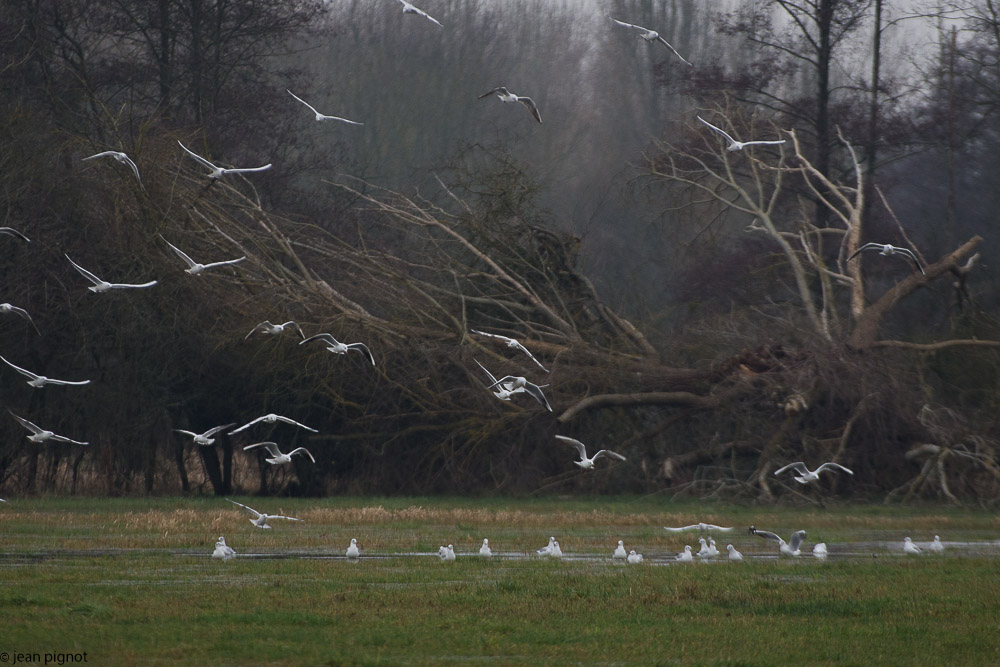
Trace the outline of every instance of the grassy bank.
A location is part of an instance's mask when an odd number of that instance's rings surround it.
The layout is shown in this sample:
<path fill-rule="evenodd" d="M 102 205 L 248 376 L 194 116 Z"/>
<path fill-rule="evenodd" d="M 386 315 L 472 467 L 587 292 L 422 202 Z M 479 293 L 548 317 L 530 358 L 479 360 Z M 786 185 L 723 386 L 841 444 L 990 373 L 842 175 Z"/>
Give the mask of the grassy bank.
<path fill-rule="evenodd" d="M 1000 538 L 1000 522 L 993 514 L 936 509 L 842 507 L 827 510 L 665 505 L 655 500 L 567 501 L 384 499 L 285 500 L 240 498 L 257 509 L 300 517 L 307 523 L 278 523 L 271 532 L 252 528 L 241 510 L 216 499 L 43 499 L 18 501 L 0 508 L 0 600 L 5 624 L 0 652 L 87 652 L 91 664 L 167 663 L 276 664 L 445 664 L 487 659 L 498 664 L 638 663 L 819 664 L 921 663 L 1000 664 L 1000 560 L 990 551 L 961 556 L 954 547 L 945 556 L 903 558 L 893 546 L 905 534 L 924 542 L 938 532 L 944 540 Z M 669 555 L 696 541 L 697 535 L 668 535 L 661 526 L 710 520 L 741 528 L 725 537 L 751 558 L 746 564 L 665 564 Z M 744 534 L 749 522 L 785 534 L 802 527 L 835 549 L 840 541 L 862 544 L 876 556 L 776 561 L 771 544 Z M 509 555 L 534 551 L 553 533 L 568 553 L 608 555 L 619 538 L 654 562 L 624 567 L 607 559 L 562 560 L 460 557 L 488 537 L 494 548 Z M 207 557 L 220 533 L 241 554 L 264 554 L 223 563 Z M 461 555 L 454 564 L 404 553 L 433 550 L 452 542 Z M 351 537 L 357 537 L 367 556 L 357 563 L 327 556 L 341 555 Z"/>

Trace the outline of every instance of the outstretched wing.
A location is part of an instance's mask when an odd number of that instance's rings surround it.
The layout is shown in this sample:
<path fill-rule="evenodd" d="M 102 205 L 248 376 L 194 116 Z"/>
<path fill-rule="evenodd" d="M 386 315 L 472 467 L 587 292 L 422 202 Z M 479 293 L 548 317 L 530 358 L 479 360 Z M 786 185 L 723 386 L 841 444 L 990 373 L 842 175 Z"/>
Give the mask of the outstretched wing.
<path fill-rule="evenodd" d="M 586 449 L 584 443 L 575 439 L 568 437 L 560 435 L 556 435 L 555 438 L 573 446 L 578 450 L 581 459 L 586 459 Z"/>
<path fill-rule="evenodd" d="M 316 340 L 321 340 L 325 342 L 330 345 L 337 345 L 339 342 L 331 334 L 327 333 L 320 333 L 303 339 L 299 344 L 304 344 Z"/>
<path fill-rule="evenodd" d="M 544 371 L 548 373 L 550 371 L 544 367 L 525 346 L 518 341 L 515 340 L 514 343 L 517 348 L 523 352 L 537 365 Z"/>
<path fill-rule="evenodd" d="M 856 250 L 846 261 L 850 261 L 858 255 L 864 251 L 874 249 L 881 251 L 884 246 L 873 242 L 870 242 L 865 244 Z"/>
<path fill-rule="evenodd" d="M 268 441 L 253 444 L 243 447 L 244 451 L 255 448 L 261 446 L 265 447 L 271 455 L 276 457 L 282 455 L 276 443 Z"/>
<path fill-rule="evenodd" d="M 667 47 L 683 62 L 688 65 L 693 67 L 693 64 L 687 60 L 669 43 L 661 36 L 657 35 L 657 40 Z"/>
<path fill-rule="evenodd" d="M 96 285 L 103 283 L 104 281 L 95 275 L 74 262 L 69 256 L 64 254 L 69 261 L 82 275 Z"/>
<path fill-rule="evenodd" d="M 595 459 L 603 455 L 616 460 L 623 461 L 628 460 L 623 456 L 610 450 L 605 450 L 601 449 L 594 455 L 594 459 Z"/>
<path fill-rule="evenodd" d="M 9 366 L 23 375 L 32 379 L 37 379 L 39 376 L 8 361 L 4 357 L 0 356 L 0 360 L 1 360 Z"/>
<path fill-rule="evenodd" d="M 193 268 L 198 264 L 192 258 L 175 246 L 168 241 L 161 235 L 161 239 L 190 267 L 188 268 Z"/>
<path fill-rule="evenodd" d="M 853 475 L 853 471 L 849 469 L 844 466 L 834 462 L 826 462 L 819 466 L 816 471 L 818 473 L 825 469 L 838 469 L 843 471 L 849 474 Z"/>
<path fill-rule="evenodd" d="M 318 115 L 322 115 L 314 107 L 303 100 L 290 91 L 286 89 L 286 90 L 293 98 L 297 100 Z"/>
<path fill-rule="evenodd" d="M 231 500 L 231 499 L 225 498 L 230 502 L 243 508 L 255 516 L 253 517 L 258 519 L 261 515 L 261 513 L 254 509 L 241 503 Z M 271 518 L 276 518 L 274 517 L 268 517 Z"/>
<path fill-rule="evenodd" d="M 699 116 L 695 116 L 698 120 L 724 137 L 732 144 L 738 143 L 726 132 L 720 128 L 709 123 Z"/>
<path fill-rule="evenodd" d="M 922 275 L 926 275 L 925 271 L 920 262 L 914 253 L 908 249 L 904 248 L 896 248 L 895 253 L 904 255 L 911 260 L 916 267 L 920 271 Z"/>
<path fill-rule="evenodd" d="M 620 26 L 634 29 L 646 32 L 647 30 L 646 28 L 633 24 L 621 21 L 609 16 L 611 20 Z"/>
<path fill-rule="evenodd" d="M 231 423 L 223 425 L 214 427 L 202 434 L 205 437 L 210 437 L 221 431 L 230 427 L 236 423 Z"/>
<path fill-rule="evenodd" d="M 80 445 L 89 445 L 89 442 L 82 441 L 78 441 L 71 439 L 67 437 L 56 434 L 52 434 L 48 439 L 58 442 L 62 442 L 75 444 Z"/>
<path fill-rule="evenodd" d="M 299 447 L 289 452 L 289 457 L 299 452 L 302 452 L 309 457 L 312 462 L 315 463 L 315 459 L 309 451 L 303 447 Z"/>
<path fill-rule="evenodd" d="M 202 265 L 204 269 L 207 269 L 222 266 L 230 265 L 238 263 L 246 260 L 246 255 L 236 259 L 214 262 Z"/>
<path fill-rule="evenodd" d="M 250 168 L 227 168 L 223 169 L 223 173 L 238 173 L 255 172 L 259 172 L 267 170 L 271 168 L 273 164 L 269 163 L 260 167 Z"/>
<path fill-rule="evenodd" d="M 478 360 L 474 359 L 475 363 L 486 373 L 491 383 L 491 386 L 496 386 L 497 382 L 496 378 L 492 374 L 492 373 L 485 368 Z"/>
<path fill-rule="evenodd" d="M 806 475 L 810 473 L 807 468 L 803 462 L 792 462 L 775 471 L 774 474 L 776 476 L 784 472 L 789 469 L 793 468 L 802 475 Z"/>
<path fill-rule="evenodd" d="M 30 239 L 26 235 L 15 229 L 10 227 L 0 227 L 0 233 L 11 235 L 21 239 L 26 242 L 30 243 Z"/>
<path fill-rule="evenodd" d="M 753 534 L 763 538 L 772 540 L 781 543 L 785 541 L 777 535 L 771 532 L 762 530 L 754 529 Z"/>
<path fill-rule="evenodd" d="M 363 343 L 359 342 L 357 343 L 352 343 L 347 345 L 347 349 L 355 349 L 361 351 L 368 357 L 374 367 L 376 365 L 374 358 L 368 347 Z"/>
<path fill-rule="evenodd" d="M 547 399 L 539 386 L 529 382 L 527 382 L 524 387 L 524 391 L 528 393 L 537 401 L 545 407 L 548 411 L 552 412 L 553 410 Z"/>
<path fill-rule="evenodd" d="M 697 524 L 687 526 L 679 527 L 664 527 L 665 530 L 669 532 L 682 532 L 686 531 L 699 529 L 699 525 Z"/>
<path fill-rule="evenodd" d="M 42 432 L 42 429 L 33 423 L 13 413 L 8 410 L 8 411 L 23 427 L 36 434 Z"/>
<path fill-rule="evenodd" d="M 538 123 L 542 123 L 539 111 L 535 103 L 530 97 L 518 96 L 518 101 L 528 108 L 531 113 Z"/>
<path fill-rule="evenodd" d="M 318 430 L 307 426 L 289 418 L 278 415 L 275 415 L 276 419 L 284 422 L 290 424 L 295 425 L 302 428 L 312 432 L 318 432 Z"/>
<path fill-rule="evenodd" d="M 190 155 L 200 163 L 208 168 L 213 171 L 217 169 L 216 165 L 215 165 L 199 155 L 195 153 L 189 149 L 185 146 L 178 140 L 179 145 Z"/>
<path fill-rule="evenodd" d="M 506 88 L 501 86 L 502 87 L 497 87 L 477 97 L 477 99 L 482 99 L 495 94 L 509 94 Z M 476 333 L 481 333 L 482 335 L 495 336 L 494 334 L 488 334 L 474 330 L 471 330 Z"/>

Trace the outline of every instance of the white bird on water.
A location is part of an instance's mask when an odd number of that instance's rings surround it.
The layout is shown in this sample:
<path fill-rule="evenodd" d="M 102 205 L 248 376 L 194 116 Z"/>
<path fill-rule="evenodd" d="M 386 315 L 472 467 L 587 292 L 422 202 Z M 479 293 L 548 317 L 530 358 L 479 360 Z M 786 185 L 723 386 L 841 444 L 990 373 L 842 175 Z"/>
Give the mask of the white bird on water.
<path fill-rule="evenodd" d="M 623 541 L 619 539 L 617 548 L 613 552 L 612 558 L 617 559 L 625 559 L 628 555 L 625 550 L 623 545 Z"/>
<path fill-rule="evenodd" d="M 157 285 L 157 281 L 155 280 L 140 284 L 128 284 L 110 283 L 102 279 L 74 262 L 68 255 L 64 255 L 78 272 L 94 284 L 87 289 L 95 293 L 101 293 L 109 291 L 113 289 L 123 289 L 146 288 Z"/>
<path fill-rule="evenodd" d="M 63 442 L 81 445 L 89 445 L 89 442 L 76 441 L 39 427 L 28 420 L 24 419 L 9 411 L 12 416 L 24 427 L 32 433 L 27 437 L 30 441 L 39 443 L 51 440 L 55 442 Z"/>
<path fill-rule="evenodd" d="M 418 8 L 405 0 L 398 0 L 402 5 L 402 9 L 403 13 L 411 13 L 422 17 L 432 22 L 441 27 L 443 27 L 443 25 L 424 11 Z"/>
<path fill-rule="evenodd" d="M 0 303 L 0 314 L 15 314 L 20 316 L 30 322 L 40 336 L 40 331 L 29 314 L 25 309 L 15 306 L 9 303 Z"/>
<path fill-rule="evenodd" d="M 0 229 L 0 234 L 8 235 L 22 240 L 27 243 L 30 243 L 30 239 L 26 235 L 19 231 L 15 229 L 10 227 L 2 226 Z"/>
<path fill-rule="evenodd" d="M 209 169 L 210 173 L 205 176 L 213 181 L 213 182 L 221 178 L 223 175 L 231 173 L 239 173 L 260 172 L 271 168 L 272 165 L 269 163 L 260 167 L 250 168 L 223 168 L 215 165 L 186 147 L 178 139 L 178 142 L 184 150 L 201 164 Z"/>
<path fill-rule="evenodd" d="M 642 563 L 644 557 L 640 554 L 637 554 L 635 550 L 630 550 L 626 560 L 630 564 L 637 564 Z"/>
<path fill-rule="evenodd" d="M 196 262 L 188 255 L 161 236 L 161 238 L 182 260 L 189 268 L 184 271 L 192 275 L 197 275 L 208 269 L 221 266 L 236 264 L 245 260 L 246 256 L 231 260 L 220 261 L 206 264 Z"/>
<path fill-rule="evenodd" d="M 917 545 L 913 543 L 910 537 L 905 537 L 904 539 L 903 550 L 905 554 L 921 554 L 921 550 Z"/>
<path fill-rule="evenodd" d="M 315 115 L 315 120 L 320 122 L 324 121 L 333 120 L 355 125 L 364 125 L 362 123 L 347 119 L 330 115 L 322 114 L 311 105 L 300 98 L 290 91 L 286 89 L 286 91 L 295 99 L 310 109 Z"/>
<path fill-rule="evenodd" d="M 38 388 L 44 387 L 46 384 L 78 386 L 89 384 L 91 380 L 77 381 L 66 381 L 49 378 L 45 376 L 39 375 L 15 365 L 0 355 L 0 360 L 21 374 L 28 378 L 27 384 L 33 387 Z"/>
<path fill-rule="evenodd" d="M 554 536 L 550 537 L 547 545 L 536 551 L 538 555 L 546 556 L 551 555 L 555 544 L 555 540 Z"/>
<path fill-rule="evenodd" d="M 228 560 L 236 556 L 236 552 L 231 547 L 227 546 L 224 537 L 220 536 L 215 546 L 215 548 L 212 554 L 212 558 Z"/>
<path fill-rule="evenodd" d="M 792 534 L 789 541 L 786 544 L 785 540 L 774 533 L 767 531 L 758 530 L 751 524 L 749 531 L 750 533 L 766 539 L 770 539 L 778 542 L 779 546 L 779 553 L 788 556 L 799 556 L 801 552 L 800 546 L 806 537 L 806 530 L 801 530 L 797 531 Z"/>
<path fill-rule="evenodd" d="M 794 469 L 800 474 L 793 479 L 801 484 L 805 484 L 815 481 L 819 479 L 819 473 L 827 469 L 839 469 L 849 474 L 853 475 L 853 471 L 840 464 L 833 462 L 826 462 L 817 467 L 814 471 L 810 471 L 803 462 L 792 462 L 773 472 L 775 476 L 790 469 Z"/>
<path fill-rule="evenodd" d="M 267 522 L 272 519 L 277 519 L 303 522 L 305 520 L 279 515 L 269 515 L 258 511 L 250 507 L 227 498 L 225 499 L 230 502 L 243 508 L 253 515 L 253 518 L 249 519 L 252 524 L 258 528 L 265 529 L 269 529 L 273 528 Z"/>
<path fill-rule="evenodd" d="M 683 552 L 679 553 L 675 558 L 676 561 L 681 562 L 691 562 L 694 560 L 691 547 L 692 546 L 686 545 Z"/>
<path fill-rule="evenodd" d="M 728 559 L 732 562 L 740 562 L 744 560 L 743 555 L 730 543 L 727 547 L 728 555 Z"/>
<path fill-rule="evenodd" d="M 494 94 L 504 103 L 510 103 L 519 102 L 527 108 L 538 123 L 542 122 L 539 111 L 536 104 L 530 97 L 520 96 L 509 92 L 506 88 L 501 86 L 493 89 L 479 96 L 479 100 Z"/>
<path fill-rule="evenodd" d="M 614 22 L 620 26 L 636 30 L 641 38 L 648 42 L 652 42 L 657 41 L 661 43 L 671 50 L 681 61 L 690 66 L 694 65 L 680 55 L 678 51 L 669 43 L 656 31 L 637 25 L 625 22 L 609 17 Z"/>
<path fill-rule="evenodd" d="M 351 350 L 356 350 L 366 355 L 374 367 L 375 363 L 374 358 L 368 347 L 364 343 L 358 342 L 357 343 L 345 344 L 338 341 L 329 333 L 320 333 L 300 341 L 300 345 L 316 340 L 324 342 L 327 346 L 327 350 L 336 354 L 345 355 Z"/>
<path fill-rule="evenodd" d="M 944 546 L 940 540 L 939 536 L 935 535 L 933 540 L 928 546 L 928 550 L 937 553 L 943 553 L 944 549 Z"/>
<path fill-rule="evenodd" d="M 786 140 L 761 141 L 760 140 L 744 142 L 738 141 L 722 129 L 711 124 L 706 121 L 697 115 L 698 120 L 724 137 L 730 143 L 726 150 L 732 152 L 742 150 L 744 147 L 754 145 L 777 145 L 784 144 Z"/>
<path fill-rule="evenodd" d="M 482 545 L 479 551 L 479 555 L 486 557 L 492 557 L 492 551 L 489 545 L 489 540 L 486 538 L 484 538 Z"/>
<path fill-rule="evenodd" d="M 880 255 L 888 257 L 896 255 L 904 257 L 912 262 L 922 275 L 926 275 L 923 267 L 914 253 L 908 249 L 894 246 L 890 244 L 882 244 L 871 242 L 862 246 L 851 255 L 846 261 L 850 261 L 864 251 L 877 250 Z"/>
<path fill-rule="evenodd" d="M 480 335 L 498 339 L 504 342 L 507 347 L 520 351 L 527 355 L 530 359 L 544 371 L 547 373 L 549 372 L 532 354 L 525 346 L 516 339 L 501 335 L 488 333 L 473 329 L 471 329 L 471 332 Z"/>
<path fill-rule="evenodd" d="M 527 393 L 534 398 L 537 402 L 545 407 L 548 411 L 552 412 L 553 410 L 541 389 L 541 386 L 528 381 L 522 376 L 517 376 L 507 375 L 494 383 L 489 388 L 500 386 L 508 387 L 511 394 L 523 391 Z"/>
<path fill-rule="evenodd" d="M 669 532 L 681 532 L 695 530 L 702 532 L 715 531 L 727 532 L 733 530 L 733 527 L 724 527 L 712 524 L 708 524 L 700 522 L 700 523 L 679 527 L 664 527 L 665 530 Z"/>
<path fill-rule="evenodd" d="M 123 152 L 109 150 L 87 157 L 81 159 L 84 161 L 105 157 L 112 157 L 119 162 L 125 164 L 130 167 L 141 187 L 142 184 L 138 169 L 134 162 Z"/>
<path fill-rule="evenodd" d="M 311 432 L 318 432 L 318 430 L 307 426 L 289 418 L 269 412 L 269 414 L 259 417 L 236 429 L 230 432 L 229 435 L 232 435 L 242 431 L 258 423 L 262 423 L 273 424 L 279 421 L 300 427 Z"/>
<path fill-rule="evenodd" d="M 265 320 L 253 328 L 247 335 L 244 340 L 248 339 L 252 335 L 258 332 L 269 335 L 278 335 L 282 333 L 287 329 L 298 331 L 302 339 L 305 339 L 304 333 L 299 325 L 294 321 L 290 321 L 280 324 L 273 324 L 269 321 Z"/>
<path fill-rule="evenodd" d="M 211 437 L 217 433 L 234 425 L 233 423 L 223 425 L 214 427 L 200 434 L 191 431 L 179 429 L 174 429 L 174 431 L 188 436 L 192 437 L 195 444 L 202 446 L 210 446 L 215 442 L 215 438 Z"/>
<path fill-rule="evenodd" d="M 584 469 L 593 469 L 595 461 L 599 457 L 604 456 L 621 461 L 628 460 L 623 456 L 610 450 L 602 449 L 595 453 L 592 457 L 588 458 L 586 454 L 586 448 L 583 443 L 575 439 L 560 435 L 556 435 L 555 438 L 577 448 L 581 461 L 574 461 L 575 464 Z"/>
<path fill-rule="evenodd" d="M 356 538 L 352 538 L 349 546 L 346 552 L 346 557 L 352 559 L 359 558 L 360 552 L 358 547 Z"/>
<path fill-rule="evenodd" d="M 825 543 L 821 542 L 816 544 L 813 548 L 812 552 L 815 557 L 819 559 L 825 559 L 828 555 L 828 551 L 827 547 Z"/>
<path fill-rule="evenodd" d="M 315 460 L 309 451 L 303 447 L 299 447 L 291 451 L 287 454 L 280 452 L 277 444 L 273 442 L 260 442 L 243 447 L 244 451 L 262 446 L 266 448 L 272 457 L 264 459 L 272 465 L 289 463 L 294 455 L 301 452 L 308 456 L 311 461 L 315 464 Z"/>

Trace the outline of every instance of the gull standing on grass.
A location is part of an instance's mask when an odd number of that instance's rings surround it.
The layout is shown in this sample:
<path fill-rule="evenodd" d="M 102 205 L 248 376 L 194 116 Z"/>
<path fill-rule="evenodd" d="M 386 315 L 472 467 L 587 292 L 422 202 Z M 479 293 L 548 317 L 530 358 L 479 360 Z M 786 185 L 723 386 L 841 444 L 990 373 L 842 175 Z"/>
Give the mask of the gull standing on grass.
<path fill-rule="evenodd" d="M 612 557 L 614 559 L 623 559 L 627 558 L 627 554 L 624 548 L 622 540 L 619 540 L 617 548 L 614 551 Z"/>
<path fill-rule="evenodd" d="M 352 538 L 349 546 L 346 552 L 346 557 L 350 559 L 354 559 L 359 558 L 360 552 L 358 547 L 356 538 Z"/>
<path fill-rule="evenodd" d="M 249 521 L 258 528 L 265 529 L 269 529 L 273 528 L 267 522 L 272 519 L 277 519 L 303 522 L 305 520 L 279 515 L 269 515 L 258 511 L 250 507 L 227 498 L 225 499 L 230 502 L 243 508 L 254 516 Z"/>
<path fill-rule="evenodd" d="M 195 262 L 192 258 L 161 236 L 161 238 L 182 260 L 189 268 L 184 271 L 192 275 L 197 275 L 208 269 L 221 266 L 236 264 L 245 260 L 246 256 L 231 260 L 222 261 L 205 264 Z"/>
<path fill-rule="evenodd" d="M 245 340 L 255 333 L 259 332 L 263 334 L 272 335 L 278 335 L 282 333 L 287 329 L 298 331 L 302 339 L 306 339 L 304 333 L 299 325 L 294 321 L 290 321 L 280 324 L 273 324 L 269 321 L 265 320 L 253 328 L 244 339 Z"/>
<path fill-rule="evenodd" d="M 539 555 L 546 556 L 551 555 L 555 544 L 555 540 L 554 536 L 551 536 L 547 545 L 535 552 Z"/>
<path fill-rule="evenodd" d="M 188 436 L 192 437 L 195 444 L 202 446 L 210 446 L 215 442 L 215 438 L 211 437 L 217 433 L 234 425 L 236 423 L 232 423 L 214 427 L 200 434 L 195 433 L 191 431 L 179 429 L 174 429 L 174 431 Z"/>
<path fill-rule="evenodd" d="M 507 347 L 521 351 L 525 354 L 537 365 L 544 371 L 547 373 L 549 372 L 532 354 L 527 348 L 516 339 L 501 335 L 488 333 L 473 329 L 470 329 L 471 332 L 480 335 L 499 339 L 505 343 Z"/>
<path fill-rule="evenodd" d="M 695 530 L 702 532 L 715 531 L 728 532 L 733 530 L 733 527 L 723 527 L 716 525 L 703 523 L 699 523 L 680 527 L 664 527 L 665 530 L 669 532 L 681 532 Z"/>
<path fill-rule="evenodd" d="M 450 544 L 446 547 L 443 546 L 439 547 L 439 558 L 444 561 L 451 562 L 456 561 L 456 556 L 453 547 L 454 546 Z"/>
<path fill-rule="evenodd" d="M 731 544 L 727 545 L 728 557 L 729 561 L 734 562 L 742 562 L 744 559 L 742 554 Z"/>
<path fill-rule="evenodd" d="M 586 449 L 583 443 L 575 439 L 560 435 L 556 435 L 555 438 L 577 448 L 581 461 L 574 461 L 575 464 L 584 469 L 593 469 L 595 460 L 603 455 L 616 460 L 623 461 L 628 460 L 623 456 L 610 450 L 602 449 L 595 453 L 592 457 L 588 458 L 586 454 Z"/>
<path fill-rule="evenodd" d="M 479 96 L 478 99 L 482 99 L 494 94 L 504 103 L 510 103 L 519 102 L 527 108 L 538 123 L 542 123 L 539 111 L 535 103 L 530 97 L 520 96 L 509 92 L 506 88 L 501 86 L 493 89 Z"/>
<path fill-rule="evenodd" d="M 224 536 L 220 536 L 215 546 L 215 548 L 212 554 L 212 558 L 228 560 L 234 557 L 236 553 L 232 548 L 226 545 Z"/>
<path fill-rule="evenodd" d="M 903 550 L 905 554 L 909 554 L 913 555 L 921 553 L 921 549 L 917 545 L 913 543 L 910 537 L 905 537 L 904 539 Z"/>
<path fill-rule="evenodd" d="M 84 161 L 105 157 L 112 157 L 119 162 L 130 167 L 140 185 L 142 185 L 138 169 L 134 162 L 123 152 L 109 150 L 87 157 L 81 159 Z"/>
<path fill-rule="evenodd" d="M 806 537 L 806 530 L 800 530 L 793 533 L 788 543 L 774 533 L 767 531 L 757 530 L 752 524 L 749 530 L 750 534 L 756 535 L 763 538 L 777 541 L 779 545 L 779 553 L 788 556 L 799 556 L 801 552 L 800 547 L 803 541 Z"/>
<path fill-rule="evenodd" d="M 64 255 L 78 272 L 94 284 L 87 289 L 95 293 L 101 293 L 116 289 L 148 288 L 157 285 L 157 281 L 155 280 L 140 284 L 126 284 L 110 283 L 101 279 L 94 274 L 75 263 L 68 255 Z"/>
<path fill-rule="evenodd" d="M 273 465 L 289 463 L 294 455 L 301 452 L 308 456 L 311 461 L 315 464 L 315 460 L 309 451 L 303 447 L 299 447 L 291 451 L 287 454 L 283 454 L 279 449 L 276 443 L 272 442 L 260 442 L 243 447 L 244 451 L 263 446 L 271 454 L 271 458 L 265 458 L 267 462 Z"/>
<path fill-rule="evenodd" d="M 214 182 L 226 174 L 235 173 L 260 172 L 271 168 L 272 165 L 269 163 L 260 167 L 250 168 L 223 168 L 215 165 L 186 147 L 178 139 L 178 142 L 184 150 L 201 164 L 211 171 L 205 176 Z"/>
<path fill-rule="evenodd" d="M 690 66 L 694 65 L 680 55 L 678 51 L 670 44 L 656 31 L 640 26 L 621 21 L 609 16 L 611 20 L 620 26 L 636 30 L 641 38 L 648 42 L 652 42 L 657 41 L 661 43 L 671 50 L 681 61 Z"/>
<path fill-rule="evenodd" d="M 827 558 L 828 554 L 828 550 L 826 544 L 821 542 L 816 544 L 813 548 L 812 552 L 815 557 L 819 559 L 823 559 Z"/>
<path fill-rule="evenodd" d="M 0 303 L 0 314 L 15 314 L 20 316 L 30 322 L 40 336 L 40 331 L 26 310 L 8 303 Z"/>
<path fill-rule="evenodd" d="M 896 255 L 901 256 L 911 261 L 914 265 L 921 273 L 922 275 L 926 275 L 923 267 L 914 253 L 908 249 L 894 246 L 890 244 L 882 244 L 871 242 L 862 246 L 851 255 L 846 261 L 850 261 L 865 251 L 874 250 L 878 251 L 880 255 L 888 257 Z"/>
<path fill-rule="evenodd" d="M 732 152 L 737 151 L 741 151 L 744 147 L 754 145 L 778 145 L 783 144 L 787 141 L 785 140 L 759 141 L 761 140 L 744 142 L 738 141 L 722 129 L 717 127 L 706 121 L 697 115 L 698 120 L 724 137 L 730 143 L 726 150 Z"/>
<path fill-rule="evenodd" d="M 849 474 L 853 475 L 852 471 L 844 466 L 834 462 L 827 462 L 822 464 L 813 471 L 808 470 L 803 462 L 792 462 L 773 472 L 775 476 L 790 469 L 795 469 L 800 475 L 793 478 L 801 484 L 805 484 L 815 481 L 819 479 L 819 473 L 826 469 L 839 469 Z"/>
<path fill-rule="evenodd" d="M 49 378 L 45 376 L 39 375 L 17 366 L 0 356 L 0 360 L 29 379 L 26 383 L 32 387 L 39 388 L 44 387 L 45 384 L 78 386 L 89 384 L 91 380 L 77 381 L 65 381 Z"/>
<path fill-rule="evenodd" d="M 305 425 L 283 416 L 272 413 L 259 417 L 236 429 L 230 432 L 229 435 L 233 435 L 246 429 L 253 425 L 260 423 L 274 424 L 279 421 L 297 426 L 314 433 L 318 432 L 318 430 Z"/>
<path fill-rule="evenodd" d="M 635 550 L 631 550 L 627 557 L 627 563 L 632 564 L 639 564 L 643 562 L 643 557 L 641 554 L 637 554 Z"/>
<path fill-rule="evenodd" d="M 675 558 L 676 561 L 681 562 L 691 562 L 694 560 L 691 547 L 692 546 L 686 545 L 683 552 L 679 553 Z"/>
<path fill-rule="evenodd" d="M 12 416 L 24 427 L 32 433 L 26 438 L 33 442 L 40 443 L 50 440 L 57 442 L 62 442 L 83 445 L 89 445 L 89 442 L 76 441 L 66 437 L 58 435 L 51 431 L 43 429 L 29 421 L 20 417 L 9 411 Z"/>
<path fill-rule="evenodd" d="M 486 557 L 492 557 L 492 551 L 489 545 L 489 540 L 486 538 L 484 538 L 482 545 L 479 551 L 479 555 Z"/>
<path fill-rule="evenodd" d="M 943 553 L 944 547 L 940 540 L 939 536 L 935 535 L 933 540 L 928 546 L 928 550 L 937 553 Z"/>
<path fill-rule="evenodd" d="M 312 106 L 297 96 L 289 90 L 285 90 L 295 99 L 310 109 L 315 115 L 315 121 L 324 121 L 333 120 L 355 125 L 364 125 L 362 123 L 347 119 L 330 115 L 322 114 Z"/>
<path fill-rule="evenodd" d="M 345 344 L 338 341 L 329 333 L 320 333 L 300 341 L 300 345 L 316 340 L 324 342 L 327 346 L 327 350 L 336 354 L 346 355 L 348 351 L 353 350 L 359 351 L 367 356 L 374 367 L 375 361 L 373 356 L 369 349 L 365 344 L 360 342 L 348 344 Z"/>
<path fill-rule="evenodd" d="M 432 22 L 441 27 L 443 27 L 443 25 L 424 11 L 418 8 L 405 0 L 398 0 L 402 5 L 402 9 L 403 13 L 411 13 L 422 17 Z"/>
<path fill-rule="evenodd" d="M 22 240 L 25 242 L 30 243 L 30 239 L 26 235 L 19 231 L 15 229 L 10 227 L 2 226 L 0 229 L 0 234 L 8 235 Z"/>
<path fill-rule="evenodd" d="M 524 391 L 534 398 L 537 402 L 545 407 L 548 411 L 553 412 L 552 408 L 546 398 L 539 385 L 529 382 L 522 376 L 517 376 L 507 375 L 502 378 L 489 387 L 491 389 L 497 386 L 504 386 L 509 387 L 510 393 L 516 393 L 519 391 Z"/>

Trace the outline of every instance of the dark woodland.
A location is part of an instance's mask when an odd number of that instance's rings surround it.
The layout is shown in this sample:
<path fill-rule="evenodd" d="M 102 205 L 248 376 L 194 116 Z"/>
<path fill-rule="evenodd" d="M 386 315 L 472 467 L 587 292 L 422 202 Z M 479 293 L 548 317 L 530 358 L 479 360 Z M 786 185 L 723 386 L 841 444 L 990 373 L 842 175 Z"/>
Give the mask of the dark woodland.
<path fill-rule="evenodd" d="M 540 494 L 619 493 L 798 502 L 833 498 L 991 505 L 1000 500 L 1000 261 L 996 260 L 1000 157 L 1000 6 L 991 0 L 949 0 L 927 14 L 916 3 L 851 0 L 743 2 L 604 0 L 588 2 L 429 0 L 418 4 L 444 26 L 402 12 L 396 0 L 8 0 L 0 5 L 0 222 L 31 239 L 0 234 L 0 299 L 31 314 L 0 314 L 0 355 L 17 366 L 90 385 L 32 387 L 9 365 L 0 366 L 0 494 Z M 247 335 L 265 319 L 367 345 L 373 356 L 334 354 L 294 333 Z M 201 447 L 175 431 L 244 423 L 271 412 L 318 430 L 263 424 Z M 552 412 L 525 394 L 498 401 L 477 361 L 496 376 L 522 376 L 544 387 Z M 852 469 L 804 487 L 773 472 L 790 461 L 835 461 Z M 626 456 L 581 471 L 559 434 Z M 154 288 L 92 293 L 66 256 L 111 282 L 159 281 Z M 178 142 L 221 166 L 273 168 L 211 181 Z M 278 466 L 245 445 L 267 440 L 313 453 Z M 34 443 L 8 412 L 89 445 Z M 656 29 L 692 64 L 614 24 L 608 16 Z M 532 97 L 542 114 L 539 124 L 523 106 L 478 96 L 498 86 Z M 190 275 L 165 240 L 205 263 L 246 256 L 240 263 Z M 741 140 L 781 140 L 735 151 L 698 116 Z M 472 329 L 518 338 L 550 373 L 521 353 Z M 82 159 L 108 149 L 127 153 L 142 177 L 114 159 Z M 319 122 L 289 91 L 323 112 L 364 123 Z M 906 248 L 914 258 L 861 251 L 867 242 Z"/>

